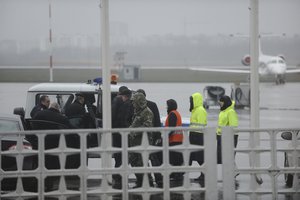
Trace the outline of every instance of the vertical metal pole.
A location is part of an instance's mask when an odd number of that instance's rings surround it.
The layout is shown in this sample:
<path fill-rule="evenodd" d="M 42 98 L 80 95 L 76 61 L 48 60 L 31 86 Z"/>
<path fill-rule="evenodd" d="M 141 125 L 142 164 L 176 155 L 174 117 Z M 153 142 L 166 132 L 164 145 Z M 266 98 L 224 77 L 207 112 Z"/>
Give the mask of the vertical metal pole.
<path fill-rule="evenodd" d="M 106 129 L 111 129 L 111 95 L 110 80 L 111 76 L 109 58 L 110 53 L 109 38 L 109 4 L 108 0 L 102 0 L 101 3 L 101 35 L 102 49 L 101 47 L 102 53 L 102 63 L 103 93 L 103 97 L 102 102 L 103 100 L 103 128 Z"/>
<path fill-rule="evenodd" d="M 260 104 L 259 103 L 259 74 L 258 70 L 259 66 L 259 7 L 258 0 L 250 0 L 250 56 L 251 60 L 250 64 L 251 72 L 250 79 L 251 93 L 250 97 L 251 101 L 250 128 L 259 128 L 260 117 L 259 108 Z M 253 138 L 250 138 L 250 144 L 251 148 L 255 148 L 255 147 L 260 145 L 260 138 L 258 133 L 251 134 Z M 260 164 L 259 156 L 255 152 L 254 159 L 250 159 L 251 163 L 250 164 L 251 166 L 258 167 Z M 256 174 L 251 178 L 255 178 L 256 182 L 260 184 L 262 183 L 262 179 Z M 252 185 L 253 189 L 258 185 Z M 251 182 L 254 183 L 254 181 Z"/>
<path fill-rule="evenodd" d="M 236 199 L 235 188 L 235 177 L 234 179 L 235 173 L 235 168 L 234 147 L 234 140 L 233 138 L 234 132 L 232 127 L 223 127 L 222 130 L 222 160 L 223 168 L 222 166 L 223 186 L 223 199 L 229 199 L 233 200 Z"/>
<path fill-rule="evenodd" d="M 204 131 L 204 145 L 205 149 L 204 153 L 205 165 L 205 182 L 206 192 L 205 199 L 218 199 L 217 175 L 217 164 L 216 157 L 217 153 L 216 144 L 216 139 L 215 128 L 205 128 Z"/>
<path fill-rule="evenodd" d="M 102 94 L 102 100 L 103 104 L 102 109 L 103 116 L 102 120 L 103 124 L 103 129 L 107 130 L 111 130 L 111 97 L 110 78 L 111 74 L 110 70 L 109 57 L 110 53 L 109 38 L 109 0 L 101 0 L 100 6 L 101 18 L 101 39 L 102 47 L 101 45 L 102 57 L 102 77 L 103 81 Z M 112 143 L 111 142 L 111 132 L 105 131 L 104 130 L 101 144 L 104 150 L 110 148 Z M 111 162 L 111 156 L 108 151 L 101 154 L 103 155 L 101 163 L 102 163 L 102 168 L 106 169 L 111 167 L 112 163 Z M 111 182 L 111 174 L 107 174 L 105 178 L 107 182 Z"/>
<path fill-rule="evenodd" d="M 258 67 L 259 63 L 258 58 L 259 60 L 258 49 L 259 26 L 258 13 L 258 0 L 250 0 L 251 4 L 250 13 L 250 49 L 251 65 L 250 63 L 251 69 L 250 83 L 251 87 L 251 118 L 250 125 L 251 123 L 251 128 L 259 128 L 259 120 L 260 122 L 259 115 L 259 78 Z"/>
<path fill-rule="evenodd" d="M 272 199 L 279 199 L 278 194 L 277 176 L 275 175 L 278 173 L 273 173 L 278 170 L 279 167 L 277 167 L 277 151 L 276 153 L 277 148 L 277 144 L 276 137 L 277 135 L 275 131 L 271 131 L 273 132 L 269 132 L 270 139 L 271 151 L 271 169 L 275 171 L 272 173 L 271 174 L 272 194 Z"/>
<path fill-rule="evenodd" d="M 53 57 L 52 53 L 53 55 L 52 39 L 52 15 L 51 4 L 51 0 L 47 1 L 49 2 L 49 81 L 52 82 L 53 82 Z"/>

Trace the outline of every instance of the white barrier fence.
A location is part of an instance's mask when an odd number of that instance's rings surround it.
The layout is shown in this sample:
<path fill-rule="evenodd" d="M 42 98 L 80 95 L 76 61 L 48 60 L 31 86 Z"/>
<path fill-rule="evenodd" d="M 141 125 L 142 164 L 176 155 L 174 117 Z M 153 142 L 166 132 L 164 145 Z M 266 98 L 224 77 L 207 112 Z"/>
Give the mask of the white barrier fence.
<path fill-rule="evenodd" d="M 233 150 L 229 147 L 233 147 L 232 132 L 228 129 L 224 129 L 222 137 L 223 152 L 223 186 L 227 188 L 223 189 L 224 195 L 224 199 L 294 199 L 300 199 L 300 189 L 299 185 L 300 171 L 300 138 L 299 129 L 239 129 L 235 130 L 239 133 L 239 143 L 235 151 L 235 162 L 232 162 L 234 158 Z M 285 132 L 291 132 L 291 140 L 285 140 L 280 136 Z M 236 177 L 236 181 L 240 183 L 238 189 L 234 184 L 234 178 L 236 174 L 240 174 Z M 291 187 L 286 187 L 286 182 L 288 183 Z M 230 169 L 235 169 L 234 171 Z"/>
<path fill-rule="evenodd" d="M 90 129 L 86 130 L 64 130 L 5 132 L 0 133 L 1 147 L 1 157 L 0 161 L 1 171 L 0 184 L 1 190 L 0 199 L 65 199 L 69 200 L 78 199 L 164 199 L 229 199 L 294 199 L 298 199 L 300 191 L 299 186 L 300 169 L 299 164 L 300 146 L 297 133 L 300 129 L 292 130 L 293 139 L 288 141 L 281 139 L 280 133 L 288 130 L 268 129 L 238 129 L 224 128 L 222 139 L 223 157 L 222 174 L 221 178 L 217 177 L 219 172 L 216 162 L 216 139 L 215 128 L 192 129 L 188 128 L 176 128 L 184 131 L 184 140 L 181 145 L 169 146 L 168 141 L 168 133 L 175 128 L 156 128 L 145 129 L 114 129 L 113 132 L 121 132 L 122 142 L 122 148 L 113 147 L 105 141 L 112 136 L 111 130 Z M 188 136 L 190 130 L 204 132 L 204 146 L 191 145 Z M 132 131 L 144 133 L 140 145 L 135 146 L 128 146 L 128 136 Z M 189 163 L 190 152 L 204 151 L 204 162 L 201 166 Z M 183 163 L 180 167 L 169 164 L 170 152 L 180 152 L 183 157 Z M 16 147 L 3 151 L 3 142 L 9 135 L 17 135 Z M 148 132 L 162 132 L 162 146 L 154 145 L 148 138 Z M 127 159 L 134 153 L 141 155 L 142 166 L 131 166 Z M 151 156 L 161 152 L 162 156 L 161 164 L 153 166 L 150 161 Z M 24 145 L 24 135 L 30 136 L 35 135 L 31 139 L 35 144 L 31 150 Z M 143 174 L 143 182 L 142 187 L 134 187 L 135 174 Z M 120 167 L 114 168 L 114 153 L 121 153 L 122 163 Z M 205 186 L 201 187 L 194 179 L 199 176 L 201 171 L 205 174 Z M 173 173 L 182 173 L 184 178 L 180 183 L 173 182 L 172 177 Z M 120 174 L 121 188 L 116 188 L 112 182 L 112 177 Z M 239 142 L 237 148 L 233 149 L 233 133 L 239 132 Z M 291 188 L 285 187 L 285 176 L 293 179 Z M 156 182 L 156 174 L 162 175 L 163 183 L 160 188 Z M 285 155 L 291 161 L 289 166 L 284 166 L 284 160 L 279 158 Z M 263 184 L 258 184 L 259 180 L 263 180 Z M 239 182 L 239 188 L 235 183 Z"/>

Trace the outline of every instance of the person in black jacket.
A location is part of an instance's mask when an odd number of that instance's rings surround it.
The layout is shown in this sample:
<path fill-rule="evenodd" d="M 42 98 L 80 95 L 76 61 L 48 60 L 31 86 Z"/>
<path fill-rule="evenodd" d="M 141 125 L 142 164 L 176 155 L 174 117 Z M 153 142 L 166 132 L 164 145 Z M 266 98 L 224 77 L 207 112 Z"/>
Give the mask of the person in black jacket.
<path fill-rule="evenodd" d="M 67 117 L 66 117 L 60 113 L 60 107 L 58 103 L 54 102 L 50 104 L 49 109 L 43 110 L 37 113 L 33 119 L 36 124 L 40 125 L 39 129 L 43 130 L 52 129 L 61 129 L 72 128 L 72 127 Z M 45 144 L 44 148 L 47 149 L 57 148 L 59 146 L 59 142 L 60 138 L 59 134 L 50 134 L 45 136 Z M 56 169 L 63 168 L 62 163 L 59 163 L 57 156 L 49 155 L 45 155 L 45 165 L 47 169 Z M 65 167 L 67 169 L 72 169 L 80 167 L 80 154 L 75 154 L 67 157 Z M 75 148 L 79 148 L 80 144 L 80 140 L 78 134 L 66 134 L 65 137 L 67 147 Z"/>
<path fill-rule="evenodd" d="M 133 108 L 132 104 L 130 100 L 132 92 L 126 86 L 122 86 L 119 88 L 119 92 L 117 96 L 113 99 L 112 108 L 112 128 L 128 128 L 131 124 L 133 116 Z M 115 147 L 119 147 L 120 149 L 122 142 L 122 138 L 120 133 L 118 132 L 113 132 L 112 135 L 112 146 Z M 121 176 L 118 174 L 114 174 L 112 175 L 113 181 L 113 188 L 117 189 L 121 189 L 122 188 L 122 184 Z M 114 153 L 113 156 L 115 160 L 115 166 L 116 168 L 121 166 L 122 164 L 122 154 L 120 153 Z"/>
<path fill-rule="evenodd" d="M 74 102 L 69 106 L 67 108 L 65 111 L 66 116 L 68 117 L 73 127 L 78 128 L 84 128 L 85 126 L 84 118 L 85 118 L 86 111 L 84 106 L 85 100 L 84 95 L 80 93 L 78 93 L 77 95 L 76 93 L 76 98 Z"/>
<path fill-rule="evenodd" d="M 47 109 L 40 111 L 37 113 L 35 115 L 33 119 L 36 120 L 43 120 L 51 122 L 53 122 L 63 125 L 60 127 L 68 128 L 72 127 L 71 126 L 67 117 L 63 116 L 60 112 L 60 107 L 58 103 L 54 102 L 52 104 L 51 102 L 49 109 Z M 52 125 L 49 125 L 49 129 L 54 129 L 50 127 Z"/>
<path fill-rule="evenodd" d="M 118 94 L 113 100 L 112 105 L 112 128 L 128 128 L 130 125 L 132 121 L 133 113 L 133 107 L 130 101 L 130 99 L 132 92 L 125 86 L 121 86 Z"/>
<path fill-rule="evenodd" d="M 42 95 L 40 98 L 39 104 L 38 104 L 34 107 L 30 113 L 31 118 L 34 118 L 35 114 L 40 111 L 43 110 L 48 109 L 48 108 L 50 104 L 50 100 L 48 96 L 46 95 Z"/>
<path fill-rule="evenodd" d="M 154 127 L 161 127 L 161 123 L 159 110 L 156 103 L 152 101 L 146 99 L 147 103 L 147 107 L 151 110 L 154 116 L 153 123 Z M 149 144 L 151 145 L 158 146 L 162 146 L 162 142 L 161 133 L 159 132 L 150 132 L 152 133 L 148 133 Z M 150 154 L 150 156 L 151 164 L 154 166 L 161 166 L 162 164 L 162 152 L 156 152 L 158 153 L 154 153 Z M 155 179 L 155 181 L 158 187 L 162 187 L 163 182 L 163 178 L 161 174 L 159 173 L 154 173 Z M 146 98 L 146 94 L 144 90 L 143 89 L 139 89 L 135 92 L 142 93 Z"/>
<path fill-rule="evenodd" d="M 40 111 L 35 114 L 33 119 L 31 120 L 30 121 L 30 128 L 33 130 L 49 130 L 56 129 L 69 128 L 70 124 L 67 118 L 59 113 L 59 105 L 55 102 L 51 103 L 51 104 L 49 109 L 45 109 Z M 34 149 L 38 149 L 38 140 L 36 136 L 37 135 L 26 135 L 26 139 L 31 143 Z M 51 144 L 55 142 L 48 142 L 45 147 L 52 146 L 54 146 Z M 56 138 L 58 137 L 53 137 Z"/>
<path fill-rule="evenodd" d="M 152 101 L 148 100 L 147 101 L 147 107 L 149 107 L 152 112 L 154 116 L 154 127 L 161 127 L 161 125 L 160 114 L 156 103 Z M 135 92 L 142 93 L 146 98 L 146 94 L 144 90 L 143 89 L 139 89 Z"/>
<path fill-rule="evenodd" d="M 120 95 L 123 91 L 128 90 L 130 90 L 125 86 L 121 86 L 119 89 L 117 97 L 116 95 L 112 101 L 112 128 L 119 128 L 123 125 L 121 125 L 121 121 L 119 119 L 121 115 L 119 112 L 119 110 L 122 104 L 124 103 L 122 99 L 122 95 Z"/>

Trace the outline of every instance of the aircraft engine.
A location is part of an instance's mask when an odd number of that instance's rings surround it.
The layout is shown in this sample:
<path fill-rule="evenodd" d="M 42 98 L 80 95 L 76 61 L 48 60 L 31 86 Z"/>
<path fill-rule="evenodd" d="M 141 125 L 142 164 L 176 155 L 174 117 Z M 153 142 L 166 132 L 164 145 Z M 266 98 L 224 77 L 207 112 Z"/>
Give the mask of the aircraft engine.
<path fill-rule="evenodd" d="M 250 55 L 245 55 L 241 61 L 243 65 L 248 66 L 250 66 L 250 62 L 251 58 L 250 60 Z"/>
<path fill-rule="evenodd" d="M 278 57 L 282 58 L 285 62 L 285 58 L 283 54 L 279 54 Z"/>

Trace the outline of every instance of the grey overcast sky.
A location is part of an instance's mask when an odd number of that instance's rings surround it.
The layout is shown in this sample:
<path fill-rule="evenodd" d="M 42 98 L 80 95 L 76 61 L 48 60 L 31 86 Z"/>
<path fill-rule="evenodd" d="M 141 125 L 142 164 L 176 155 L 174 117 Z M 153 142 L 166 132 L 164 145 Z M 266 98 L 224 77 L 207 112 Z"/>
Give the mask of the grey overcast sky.
<path fill-rule="evenodd" d="M 184 34 L 188 35 L 203 34 L 223 34 L 238 33 L 249 34 L 249 8 L 250 0 L 109 0 L 110 12 L 110 21 L 116 24 L 127 24 L 126 34 L 131 37 L 139 37 L 147 35 Z M 48 0 L 0 0 L 0 40 L 7 39 L 23 39 L 27 40 L 47 38 L 49 26 L 48 13 Z M 53 34 L 62 35 L 94 35 L 100 33 L 100 10 L 99 8 L 100 0 L 51 0 L 52 4 L 52 24 Z M 259 0 L 260 32 L 276 33 L 277 34 L 286 33 L 290 35 L 300 34 L 300 0 Z"/>

